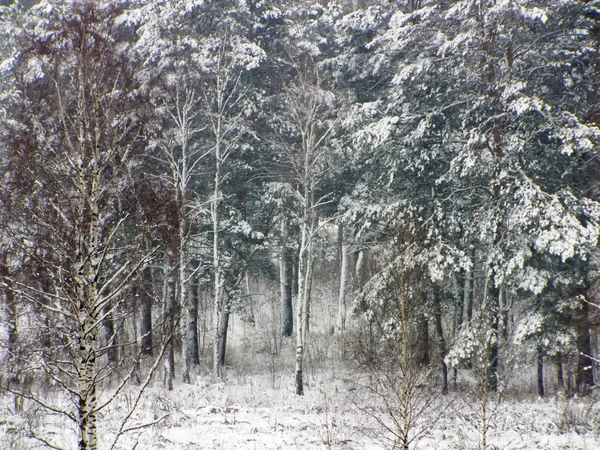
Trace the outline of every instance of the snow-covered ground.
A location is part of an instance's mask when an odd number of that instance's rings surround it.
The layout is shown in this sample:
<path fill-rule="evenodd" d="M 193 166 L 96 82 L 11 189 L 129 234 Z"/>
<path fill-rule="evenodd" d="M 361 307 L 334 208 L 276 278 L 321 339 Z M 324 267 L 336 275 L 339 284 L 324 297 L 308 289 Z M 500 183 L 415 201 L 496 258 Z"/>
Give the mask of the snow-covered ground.
<path fill-rule="evenodd" d="M 359 412 L 360 401 L 376 404 L 375 400 L 349 389 L 348 379 L 354 374 L 332 370 L 311 375 L 305 397 L 297 397 L 294 392 L 291 374 L 279 376 L 276 384 L 268 375 L 239 376 L 222 383 L 210 383 L 198 376 L 192 385 L 178 385 L 171 393 L 158 386 L 149 389 L 130 426 L 166 417 L 157 424 L 131 432 L 120 440 L 116 448 L 145 450 L 162 449 L 182 450 L 189 449 L 377 449 L 390 448 L 383 439 L 385 435 L 374 419 Z M 531 397 L 518 399 L 514 396 L 505 398 L 499 405 L 491 404 L 491 427 L 488 434 L 488 449 L 516 449 L 600 449 L 600 404 L 591 399 L 564 399 L 557 397 L 542 400 Z M 424 449 L 477 449 L 480 441 L 480 419 L 477 401 L 464 392 L 452 392 L 435 400 L 433 408 L 424 419 L 425 429 L 415 448 Z M 34 424 L 39 434 L 64 448 L 76 448 L 75 436 L 66 420 L 58 416 L 50 417 L 34 413 L 35 409 L 26 407 L 23 413 L 15 414 L 12 396 L 0 396 L 0 450 L 43 448 L 40 443 L 25 437 L 28 424 Z M 100 418 L 100 449 L 110 448 L 121 419 L 135 398 L 130 394 L 123 396 L 104 410 Z M 386 420 L 385 412 L 381 411 L 380 418 Z"/>

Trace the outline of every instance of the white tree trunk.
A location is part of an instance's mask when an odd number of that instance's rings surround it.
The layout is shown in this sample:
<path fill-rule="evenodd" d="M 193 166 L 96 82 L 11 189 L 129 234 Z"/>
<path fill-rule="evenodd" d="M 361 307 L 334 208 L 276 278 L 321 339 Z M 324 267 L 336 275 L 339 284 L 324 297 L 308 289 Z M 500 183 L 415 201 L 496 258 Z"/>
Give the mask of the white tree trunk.
<path fill-rule="evenodd" d="M 347 303 L 346 302 L 348 278 L 348 260 L 350 249 L 350 243 L 346 236 L 343 225 L 339 223 L 340 233 L 340 238 L 342 241 L 341 246 L 340 279 L 338 303 L 337 327 L 340 333 L 344 334 L 346 326 Z"/>

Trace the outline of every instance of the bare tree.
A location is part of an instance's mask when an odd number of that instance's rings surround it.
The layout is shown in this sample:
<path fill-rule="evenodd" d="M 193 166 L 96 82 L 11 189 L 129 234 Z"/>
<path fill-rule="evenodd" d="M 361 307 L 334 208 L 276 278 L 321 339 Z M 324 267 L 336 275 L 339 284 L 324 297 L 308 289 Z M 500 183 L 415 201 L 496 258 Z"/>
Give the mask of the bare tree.
<path fill-rule="evenodd" d="M 303 363 L 310 316 L 310 301 L 313 271 L 314 241 L 321 226 L 318 215 L 318 209 L 327 202 L 327 197 L 320 197 L 317 189 L 327 171 L 325 163 L 327 145 L 335 126 L 335 96 L 330 92 L 322 88 L 317 68 L 310 65 L 297 71 L 298 79 L 287 87 L 282 99 L 284 105 L 282 117 L 285 122 L 283 129 L 288 131 L 281 135 L 281 146 L 288 163 L 291 165 L 295 182 L 298 186 L 298 195 L 301 200 L 301 209 L 298 215 L 300 232 L 299 257 L 297 272 L 298 287 L 296 298 L 296 364 L 295 373 L 296 393 L 303 396 Z"/>
<path fill-rule="evenodd" d="M 20 37 L 20 49 L 14 71 L 14 79 L 26 111 L 15 107 L 12 121 L 20 123 L 8 138 L 19 143 L 32 156 L 27 169 L 33 172 L 36 187 L 22 204 L 24 221 L 12 237 L 35 270 L 26 277 L 11 278 L 10 292 L 28 303 L 36 321 L 42 324 L 47 338 L 31 345 L 19 363 L 30 371 L 43 374 L 71 400 L 68 408 L 43 397 L 43 389 L 35 394 L 20 390 L 15 393 L 51 412 L 58 413 L 75 424 L 79 434 L 78 447 L 82 450 L 94 450 L 98 447 L 97 416 L 124 388 L 136 370 L 135 358 L 115 358 L 114 329 L 105 337 L 100 332 L 105 323 L 124 319 L 124 310 L 138 276 L 151 259 L 141 237 L 130 241 L 124 238 L 124 229 L 135 230 L 122 196 L 128 171 L 140 142 L 145 104 L 135 74 L 135 65 L 125 42 L 119 40 L 116 23 L 120 12 L 117 6 L 88 3 L 69 6 L 55 4 L 47 20 L 40 22 L 41 11 L 33 11 Z M 116 382 L 111 395 L 100 396 L 99 386 L 107 387 Z M 135 350 L 136 342 L 122 344 Z"/>
<path fill-rule="evenodd" d="M 199 364 L 197 337 L 194 325 L 197 320 L 197 307 L 194 307 L 190 284 L 194 277 L 196 268 L 192 267 L 193 257 L 190 250 L 194 231 L 193 224 L 201 209 L 201 202 L 192 186 L 198 175 L 202 159 L 211 152 L 199 145 L 198 135 L 206 128 L 199 123 L 200 112 L 198 106 L 200 98 L 193 89 L 176 87 L 171 104 L 166 102 L 165 108 L 167 111 L 166 124 L 160 131 L 160 135 L 153 144 L 158 151 L 158 155 L 152 155 L 167 171 L 163 176 L 166 180 L 173 197 L 171 201 L 174 206 L 176 231 L 176 238 L 172 247 L 175 254 L 177 284 L 171 287 L 184 316 L 183 375 L 184 383 L 190 383 L 190 366 Z"/>

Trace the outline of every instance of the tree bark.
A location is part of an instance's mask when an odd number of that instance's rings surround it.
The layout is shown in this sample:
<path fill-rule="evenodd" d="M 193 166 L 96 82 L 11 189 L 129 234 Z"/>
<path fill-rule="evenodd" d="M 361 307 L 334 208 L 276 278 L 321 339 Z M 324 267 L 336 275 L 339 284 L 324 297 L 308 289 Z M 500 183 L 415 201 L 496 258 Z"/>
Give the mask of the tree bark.
<path fill-rule="evenodd" d="M 465 271 L 463 276 L 458 281 L 456 273 L 453 277 L 453 282 L 455 289 L 455 293 L 457 304 L 454 327 L 453 338 L 457 336 L 461 329 L 463 324 L 466 306 L 469 272 Z M 453 367 L 453 384 L 455 388 L 457 387 L 458 371 L 458 367 Z"/>
<path fill-rule="evenodd" d="M 448 369 L 446 364 L 445 359 L 447 353 L 446 342 L 444 337 L 442 321 L 442 317 L 441 304 L 439 296 L 437 292 L 434 298 L 435 302 L 435 309 L 434 313 L 436 333 L 437 334 L 439 351 L 440 355 L 440 362 L 442 373 L 442 394 L 448 394 Z"/>
<path fill-rule="evenodd" d="M 219 360 L 218 362 L 221 367 L 225 366 L 226 358 L 226 354 L 227 340 L 229 321 L 231 312 L 229 303 L 226 299 L 223 309 L 218 327 L 219 331 L 218 348 L 218 354 Z"/>
<path fill-rule="evenodd" d="M 12 280 L 10 276 L 10 269 L 8 263 L 8 254 L 4 252 L 0 261 L 0 277 L 1 285 L 4 286 L 4 296 L 6 307 L 6 318 L 8 335 L 7 340 L 7 350 L 10 355 L 15 354 L 18 336 L 17 329 L 17 305 L 15 299 L 14 292 L 12 288 Z"/>
<path fill-rule="evenodd" d="M 430 365 L 430 353 L 429 330 L 429 324 L 427 319 L 425 315 L 421 315 L 419 322 L 419 340 L 421 347 L 421 357 L 419 358 L 419 362 L 421 365 L 428 366 Z"/>
<path fill-rule="evenodd" d="M 312 207 L 312 194 L 309 188 L 305 187 L 305 202 L 301 232 L 300 255 L 298 269 L 298 291 L 296 333 L 296 348 L 295 369 L 296 395 L 304 395 L 303 376 L 303 363 L 306 341 L 308 330 L 310 293 L 310 289 L 312 270 L 312 240 L 311 235 L 313 230 Z"/>
<path fill-rule="evenodd" d="M 189 309 L 188 316 L 188 323 L 186 341 L 187 350 L 188 366 L 198 366 L 200 363 L 199 355 L 198 332 L 198 289 L 199 283 L 197 275 L 193 275 L 190 286 L 187 294 L 188 298 L 187 304 Z"/>
<path fill-rule="evenodd" d="M 543 361 L 544 357 L 542 345 L 538 345 L 537 350 L 537 386 L 538 394 L 541 398 L 545 396 L 544 381 L 544 365 Z"/>
<path fill-rule="evenodd" d="M 491 333 L 486 344 L 488 347 L 487 351 L 488 355 L 488 389 L 493 392 L 497 392 L 499 387 L 498 373 L 499 359 L 499 345 L 498 341 L 499 337 L 499 299 L 501 290 L 497 288 L 491 288 L 489 293 L 488 314 L 489 326 Z"/>
<path fill-rule="evenodd" d="M 560 353 L 557 357 L 556 365 L 557 373 L 557 387 L 560 389 L 564 388 L 564 376 L 562 359 L 562 355 Z"/>
<path fill-rule="evenodd" d="M 96 393 L 97 385 L 97 325 L 99 318 L 98 276 L 100 264 L 99 241 L 100 240 L 98 190 L 100 175 L 97 164 L 100 159 L 97 146 L 92 154 L 96 156 L 95 161 L 90 161 L 86 171 L 84 165 L 80 162 L 75 182 L 77 193 L 75 197 L 78 204 L 76 209 L 74 263 L 74 301 L 77 305 L 78 345 L 78 357 L 75 362 L 78 379 L 78 413 L 80 438 L 79 443 L 79 450 L 97 450 L 97 419 L 96 415 L 97 397 Z M 79 90 L 79 95 L 83 99 L 83 92 Z"/>
<path fill-rule="evenodd" d="M 281 227 L 282 242 L 281 243 L 280 268 L 280 287 L 282 323 L 282 336 L 289 337 L 293 335 L 293 307 L 292 302 L 293 268 L 293 252 L 287 248 L 288 230 L 288 225 L 287 220 L 282 220 Z"/>
<path fill-rule="evenodd" d="M 153 324 L 152 320 L 153 288 L 152 270 L 150 267 L 146 267 L 143 271 L 142 276 L 142 286 L 138 290 L 141 296 L 141 321 L 140 325 L 141 343 L 141 354 L 144 355 L 149 356 L 153 355 L 153 343 L 152 332 Z"/>
<path fill-rule="evenodd" d="M 222 377 L 222 369 L 220 353 L 220 344 L 221 336 L 220 331 L 221 317 L 224 305 L 223 298 L 223 286 L 220 247 L 220 223 L 219 210 L 221 191 L 221 166 L 222 162 L 221 147 L 221 117 L 219 116 L 215 125 L 215 132 L 216 142 L 214 150 L 215 162 L 215 168 L 213 194 L 213 198 L 211 204 L 211 215 L 213 224 L 213 263 L 214 279 L 213 288 L 214 320 L 215 332 L 213 344 L 213 370 L 215 378 L 218 379 Z"/>
<path fill-rule="evenodd" d="M 175 375 L 175 366 L 174 343 L 173 345 L 175 326 L 176 285 L 175 262 L 175 257 L 171 252 L 168 257 L 168 264 L 165 271 L 166 277 L 163 292 L 163 307 L 164 335 L 167 340 L 165 355 L 165 383 L 169 391 L 173 390 L 173 382 Z"/>
<path fill-rule="evenodd" d="M 592 352 L 591 337 L 589 319 L 591 313 L 589 304 L 584 301 L 576 330 L 576 344 L 578 353 L 577 370 L 575 374 L 575 387 L 578 393 L 584 394 L 588 394 L 591 388 L 594 384 L 593 367 Z"/>
<path fill-rule="evenodd" d="M 346 326 L 346 314 L 347 305 L 346 301 L 348 266 L 348 261 L 350 249 L 350 242 L 346 238 L 343 225 L 341 222 L 338 226 L 338 237 L 340 241 L 340 245 L 341 249 L 340 254 L 340 280 L 338 300 L 338 308 L 337 327 L 343 338 Z"/>

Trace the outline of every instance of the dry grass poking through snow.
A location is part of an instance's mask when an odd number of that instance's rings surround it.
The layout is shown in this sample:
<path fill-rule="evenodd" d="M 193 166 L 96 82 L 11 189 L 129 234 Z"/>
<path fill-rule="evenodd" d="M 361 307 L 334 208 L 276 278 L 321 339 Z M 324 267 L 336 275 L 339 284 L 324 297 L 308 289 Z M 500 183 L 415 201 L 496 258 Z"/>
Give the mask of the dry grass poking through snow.
<path fill-rule="evenodd" d="M 378 438 L 382 437 L 374 421 L 361 414 L 354 404 L 373 401 L 349 387 L 356 376 L 352 372 L 329 369 L 314 374 L 303 398 L 295 397 L 292 375 L 281 375 L 279 388 L 274 388 L 271 375 L 246 376 L 218 384 L 208 384 L 199 376 L 193 385 L 178 385 L 172 393 L 157 387 L 149 390 L 135 420 L 151 421 L 166 414 L 166 419 L 158 424 L 132 433 L 122 440 L 118 448 L 143 450 L 232 449 L 388 449 Z M 506 450 L 515 449 L 600 449 L 600 404 L 590 400 L 541 399 L 515 400 L 503 400 L 493 417 L 488 448 Z M 443 416 L 424 433 L 416 448 L 423 449 L 477 449 L 479 438 L 477 428 L 478 419 L 470 405 L 477 400 L 452 391 L 447 397 L 440 396 L 436 409 L 450 404 Z M 65 448 L 75 448 L 74 439 L 67 440 L 69 426 L 57 417 L 42 417 L 31 409 L 16 414 L 10 396 L 1 396 L 0 401 L 0 448 L 4 450 L 44 448 L 26 436 L 27 424 L 34 420 L 44 433 L 52 433 L 55 443 L 60 438 Z M 101 419 L 101 448 L 106 448 L 131 397 L 124 396 L 105 410 Z"/>

